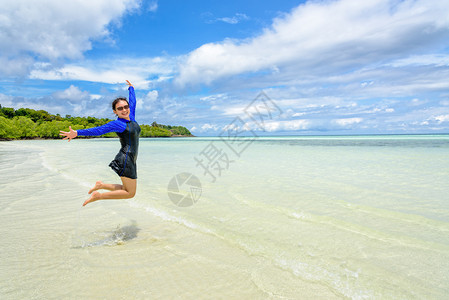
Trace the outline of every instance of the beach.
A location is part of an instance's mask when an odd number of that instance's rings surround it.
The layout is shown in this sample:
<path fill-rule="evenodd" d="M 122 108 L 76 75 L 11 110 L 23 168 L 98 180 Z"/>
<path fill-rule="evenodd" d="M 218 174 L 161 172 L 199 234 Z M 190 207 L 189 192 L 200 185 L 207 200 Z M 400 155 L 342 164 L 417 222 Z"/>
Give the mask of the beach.
<path fill-rule="evenodd" d="M 137 194 L 134 199 L 98 201 L 82 207 L 88 196 L 87 191 L 99 180 L 110 183 L 120 183 L 120 178 L 107 166 L 119 149 L 119 139 L 32 140 L 0 142 L 0 240 L 2 247 L 0 255 L 0 298 L 8 299 L 338 299 L 446 299 L 449 291 L 449 135 L 376 135 L 370 136 L 314 136 L 252 137 L 233 144 L 217 137 L 162 139 L 140 139 Z M 179 185 L 181 196 L 188 182 L 175 181 L 179 173 L 195 178 L 181 204 L 169 191 L 173 182 Z"/>

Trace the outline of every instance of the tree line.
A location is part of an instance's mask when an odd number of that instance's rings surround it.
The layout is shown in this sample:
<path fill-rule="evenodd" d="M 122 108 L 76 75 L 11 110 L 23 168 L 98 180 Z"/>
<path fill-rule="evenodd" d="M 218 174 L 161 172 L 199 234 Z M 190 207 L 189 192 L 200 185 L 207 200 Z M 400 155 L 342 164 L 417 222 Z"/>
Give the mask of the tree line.
<path fill-rule="evenodd" d="M 44 110 L 37 110 L 26 108 L 20 108 L 16 110 L 14 108 L 4 107 L 0 106 L 0 139 L 31 139 L 36 138 L 51 139 L 60 138 L 59 134 L 59 130 L 68 131 L 70 125 L 74 130 L 85 129 L 100 126 L 112 121 L 111 119 L 90 117 L 72 117 L 70 114 L 63 117 L 58 114 L 53 115 Z M 151 125 L 140 124 L 141 130 L 141 137 L 160 137 L 183 136 L 192 136 L 189 130 L 182 126 L 175 126 L 158 124 L 155 122 Z M 100 137 L 117 137 L 115 133 L 111 132 Z"/>

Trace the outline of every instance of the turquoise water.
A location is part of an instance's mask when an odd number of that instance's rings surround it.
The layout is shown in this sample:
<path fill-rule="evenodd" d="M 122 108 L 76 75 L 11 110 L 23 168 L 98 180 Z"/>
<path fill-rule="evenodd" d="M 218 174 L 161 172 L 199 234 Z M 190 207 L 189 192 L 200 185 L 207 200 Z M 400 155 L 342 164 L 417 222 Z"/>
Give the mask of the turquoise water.
<path fill-rule="evenodd" d="M 252 140 L 225 141 L 215 138 L 141 139 L 138 162 L 138 186 L 136 198 L 128 200 L 95 202 L 81 209 L 89 188 L 98 180 L 119 184 L 119 179 L 108 167 L 119 147 L 118 139 L 102 139 L 63 141 L 17 141 L 0 143 L 1 192 L 0 211 L 2 253 L 0 259 L 0 294 L 8 299 L 62 297 L 160 298 L 175 297 L 185 298 L 302 299 L 446 299 L 449 289 L 449 135 L 401 135 L 397 136 L 345 136 L 259 137 Z M 186 207 L 176 206 L 167 193 L 171 180 L 179 173 L 189 174 L 196 178 L 193 191 L 187 183 L 179 187 L 179 195 L 195 200 Z"/>

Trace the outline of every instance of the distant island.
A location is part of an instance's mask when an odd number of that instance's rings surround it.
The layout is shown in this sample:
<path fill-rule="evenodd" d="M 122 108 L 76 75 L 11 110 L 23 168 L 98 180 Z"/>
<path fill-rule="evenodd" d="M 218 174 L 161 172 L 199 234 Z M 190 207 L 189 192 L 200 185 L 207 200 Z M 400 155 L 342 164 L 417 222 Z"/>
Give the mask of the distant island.
<path fill-rule="evenodd" d="M 112 121 L 111 119 L 103 118 L 100 119 L 92 117 L 72 117 L 70 114 L 63 117 L 58 114 L 53 115 L 44 110 L 37 110 L 26 108 L 20 108 L 16 110 L 14 108 L 4 107 L 0 106 L 0 140 L 31 139 L 60 139 L 59 130 L 68 131 L 70 125 L 75 130 L 90 128 L 100 126 Z M 153 122 L 151 125 L 141 124 L 141 137 L 191 137 L 193 136 L 189 130 L 182 126 L 178 126 L 164 125 Z M 112 132 L 101 136 L 102 137 L 118 137 Z"/>

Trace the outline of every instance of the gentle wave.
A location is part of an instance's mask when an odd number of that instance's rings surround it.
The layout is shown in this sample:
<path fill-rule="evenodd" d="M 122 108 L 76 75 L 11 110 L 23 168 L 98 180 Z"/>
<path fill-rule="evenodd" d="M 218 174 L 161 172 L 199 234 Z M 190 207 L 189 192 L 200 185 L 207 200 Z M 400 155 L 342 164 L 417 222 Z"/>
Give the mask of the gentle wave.
<path fill-rule="evenodd" d="M 410 237 L 403 235 L 393 234 L 381 231 L 354 223 L 349 222 L 336 218 L 324 215 L 319 215 L 304 211 L 299 211 L 288 208 L 272 205 L 255 201 L 248 199 L 244 199 L 240 194 L 234 194 L 235 198 L 247 205 L 254 208 L 261 209 L 274 213 L 279 213 L 302 222 L 308 222 L 318 224 L 325 224 L 341 230 L 347 231 L 381 241 L 386 241 L 403 245 L 420 248 L 427 250 L 437 250 L 445 253 L 449 253 L 449 245 L 435 242 L 424 241 L 419 239 Z M 380 218 L 390 218 L 399 221 L 410 222 L 422 226 L 426 226 L 434 230 L 446 232 L 449 231 L 449 224 L 428 219 L 417 215 L 413 215 L 390 211 L 378 209 L 370 207 L 346 203 L 341 206 L 348 208 L 369 213 Z"/>

